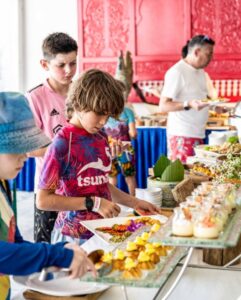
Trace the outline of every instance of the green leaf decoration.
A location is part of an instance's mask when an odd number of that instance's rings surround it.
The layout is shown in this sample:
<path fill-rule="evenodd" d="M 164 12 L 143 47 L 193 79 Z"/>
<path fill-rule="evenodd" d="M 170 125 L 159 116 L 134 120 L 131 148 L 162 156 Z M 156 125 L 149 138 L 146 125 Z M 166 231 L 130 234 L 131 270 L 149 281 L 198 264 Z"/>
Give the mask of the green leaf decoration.
<path fill-rule="evenodd" d="M 154 166 L 153 170 L 154 172 L 154 177 L 162 177 L 163 172 L 164 172 L 167 167 L 168 166 L 172 163 L 171 162 L 165 155 L 161 155 Z"/>
<path fill-rule="evenodd" d="M 164 182 L 178 182 L 183 180 L 184 178 L 184 167 L 179 159 L 177 159 L 168 166 L 166 168 L 162 174 L 161 179 Z"/>
<path fill-rule="evenodd" d="M 232 144 L 238 143 L 239 142 L 239 138 L 236 136 L 232 136 L 228 138 L 227 142 L 231 143 Z"/>

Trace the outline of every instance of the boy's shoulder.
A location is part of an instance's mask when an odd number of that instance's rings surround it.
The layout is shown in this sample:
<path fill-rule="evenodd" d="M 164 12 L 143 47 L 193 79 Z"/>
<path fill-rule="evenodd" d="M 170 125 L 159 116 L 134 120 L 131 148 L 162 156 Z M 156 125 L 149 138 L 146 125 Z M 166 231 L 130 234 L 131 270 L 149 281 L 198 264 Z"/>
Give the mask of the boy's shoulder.
<path fill-rule="evenodd" d="M 40 84 L 34 87 L 27 91 L 27 93 L 31 93 L 36 90 L 43 86 L 43 83 Z"/>
<path fill-rule="evenodd" d="M 128 116 L 134 116 L 134 114 L 133 110 L 129 107 L 125 107 L 123 111 L 124 114 Z"/>

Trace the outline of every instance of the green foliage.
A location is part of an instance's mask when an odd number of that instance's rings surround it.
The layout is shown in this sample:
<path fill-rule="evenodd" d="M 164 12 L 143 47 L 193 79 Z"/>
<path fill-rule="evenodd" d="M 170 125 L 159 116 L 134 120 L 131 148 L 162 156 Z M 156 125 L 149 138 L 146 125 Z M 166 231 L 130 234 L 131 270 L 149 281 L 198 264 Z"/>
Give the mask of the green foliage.
<path fill-rule="evenodd" d="M 160 181 L 167 182 L 175 182 L 182 181 L 184 178 L 184 167 L 179 159 L 173 162 L 170 161 L 165 155 L 161 155 L 159 159 L 157 161 L 153 169 L 154 169 L 154 177 L 156 178 L 160 178 Z"/>
<path fill-rule="evenodd" d="M 228 138 L 227 142 L 231 143 L 232 144 L 238 143 L 239 142 L 239 138 L 236 136 L 232 136 Z"/>
<path fill-rule="evenodd" d="M 167 166 L 168 166 L 172 163 L 171 162 L 165 155 L 161 155 L 160 158 L 159 158 L 154 166 L 154 176 L 157 177 L 162 177 L 162 175 Z"/>
<path fill-rule="evenodd" d="M 182 181 L 184 178 L 184 167 L 179 159 L 177 159 L 168 166 L 163 173 L 161 177 L 162 181 L 167 182 L 175 182 Z"/>
<path fill-rule="evenodd" d="M 206 146 L 205 145 L 204 150 L 208 151 L 212 148 L 210 146 Z"/>

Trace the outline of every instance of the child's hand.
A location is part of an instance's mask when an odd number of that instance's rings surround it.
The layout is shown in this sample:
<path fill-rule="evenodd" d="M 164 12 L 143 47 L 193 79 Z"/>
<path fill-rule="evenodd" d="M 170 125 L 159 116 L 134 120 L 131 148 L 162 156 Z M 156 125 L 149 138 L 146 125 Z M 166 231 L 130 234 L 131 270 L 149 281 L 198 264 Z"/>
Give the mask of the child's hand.
<path fill-rule="evenodd" d="M 101 202 L 100 207 L 98 211 L 99 214 L 105 218 L 110 218 L 118 216 L 120 212 L 120 207 L 116 204 L 103 198 L 101 198 Z"/>
<path fill-rule="evenodd" d="M 96 278 L 97 274 L 97 273 L 94 265 L 91 260 L 87 257 L 87 253 L 79 246 L 75 244 L 68 243 L 63 247 L 73 250 L 74 253 L 72 261 L 70 267 L 69 265 L 70 274 L 70 278 L 72 279 L 79 278 L 84 275 L 87 271 L 92 271 L 93 274 Z"/>
<path fill-rule="evenodd" d="M 137 212 L 141 215 L 145 215 L 148 214 L 152 215 L 156 214 L 160 214 L 161 210 L 161 209 L 154 205 L 144 200 L 139 200 L 139 198 L 136 202 L 136 203 L 133 208 Z"/>
<path fill-rule="evenodd" d="M 112 139 L 110 143 L 109 143 L 111 150 L 111 154 L 112 158 L 114 158 L 118 156 L 122 153 L 123 149 L 122 150 L 122 146 L 123 148 L 121 140 L 118 140 Z"/>

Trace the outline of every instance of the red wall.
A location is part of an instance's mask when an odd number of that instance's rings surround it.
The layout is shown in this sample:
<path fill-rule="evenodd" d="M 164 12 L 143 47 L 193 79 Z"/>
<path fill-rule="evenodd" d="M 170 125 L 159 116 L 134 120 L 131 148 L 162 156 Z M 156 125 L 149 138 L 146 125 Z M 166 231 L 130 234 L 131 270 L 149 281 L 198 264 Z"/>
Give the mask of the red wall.
<path fill-rule="evenodd" d="M 133 56 L 135 80 L 162 79 L 167 69 L 180 58 L 181 47 L 195 34 L 207 34 L 216 41 L 215 56 L 207 69 L 212 79 L 231 78 L 241 78 L 241 0 L 77 0 L 78 4 L 79 56 L 80 70 L 96 67 L 114 73 L 119 50 L 130 50 Z"/>

